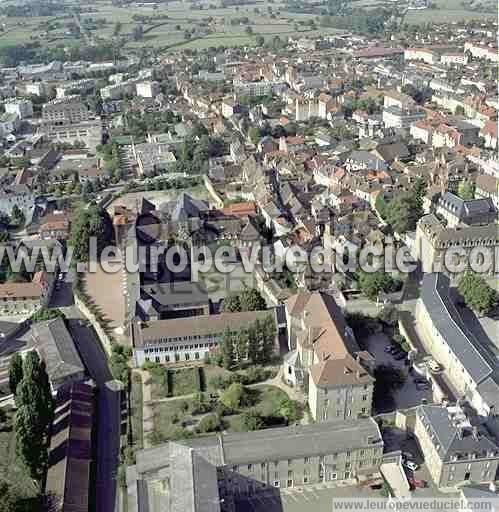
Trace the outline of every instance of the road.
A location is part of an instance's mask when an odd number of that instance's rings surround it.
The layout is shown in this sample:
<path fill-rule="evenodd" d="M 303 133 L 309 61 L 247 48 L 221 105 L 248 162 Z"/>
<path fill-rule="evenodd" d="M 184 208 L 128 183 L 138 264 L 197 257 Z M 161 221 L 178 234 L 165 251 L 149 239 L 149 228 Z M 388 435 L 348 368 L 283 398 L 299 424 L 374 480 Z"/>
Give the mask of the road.
<path fill-rule="evenodd" d="M 96 383 L 98 390 L 96 485 L 95 494 L 96 512 L 112 512 L 116 509 L 117 501 L 116 474 L 119 461 L 121 417 L 120 410 L 120 398 L 119 385 L 112 378 L 107 362 L 107 356 L 93 329 L 88 327 L 79 310 L 74 304 L 71 288 L 72 275 L 68 274 L 67 278 L 54 292 L 50 307 L 60 307 L 68 320 L 69 327 L 83 361 L 89 374 Z"/>

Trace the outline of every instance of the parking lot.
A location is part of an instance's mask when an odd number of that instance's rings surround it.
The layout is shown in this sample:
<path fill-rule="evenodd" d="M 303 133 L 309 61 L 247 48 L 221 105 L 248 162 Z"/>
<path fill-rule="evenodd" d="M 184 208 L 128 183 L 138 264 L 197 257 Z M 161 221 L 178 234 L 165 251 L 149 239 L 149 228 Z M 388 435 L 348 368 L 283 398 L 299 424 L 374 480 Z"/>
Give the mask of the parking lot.
<path fill-rule="evenodd" d="M 433 397 L 431 388 L 425 390 L 417 388 L 413 376 L 408 373 L 408 366 L 404 365 L 404 360 L 397 361 L 390 353 L 385 352 L 385 348 L 390 344 L 389 338 L 383 333 L 378 333 L 369 337 L 368 342 L 368 349 L 375 359 L 377 365 L 381 364 L 390 365 L 401 369 L 406 374 L 407 378 L 401 389 L 394 391 L 393 395 L 395 402 L 396 409 L 404 409 L 420 405 L 425 399 L 427 403 L 433 403 Z"/>

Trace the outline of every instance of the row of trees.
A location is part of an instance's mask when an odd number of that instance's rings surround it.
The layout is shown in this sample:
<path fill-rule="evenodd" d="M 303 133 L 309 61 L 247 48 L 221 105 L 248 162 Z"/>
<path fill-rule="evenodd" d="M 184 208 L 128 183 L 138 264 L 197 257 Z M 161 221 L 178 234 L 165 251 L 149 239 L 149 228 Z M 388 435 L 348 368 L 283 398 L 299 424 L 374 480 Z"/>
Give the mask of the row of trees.
<path fill-rule="evenodd" d="M 226 297 L 223 302 L 222 309 L 223 312 L 257 311 L 266 309 L 267 305 L 264 299 L 258 290 L 254 288 L 246 288 L 237 294 L 232 294 Z"/>
<path fill-rule="evenodd" d="M 262 320 L 258 319 L 247 327 L 238 330 L 234 330 L 229 327 L 224 331 L 220 346 L 223 367 L 227 369 L 232 369 L 237 366 L 241 366 L 247 362 L 254 364 L 267 364 L 271 360 L 275 350 L 276 325 L 271 315 Z"/>
<path fill-rule="evenodd" d="M 19 458 L 33 479 L 40 481 L 45 473 L 48 461 L 48 432 L 54 415 L 54 405 L 49 381 L 44 362 L 40 360 L 37 351 L 31 351 L 26 354 L 24 361 L 17 352 L 10 360 L 9 377 L 10 390 L 14 393 L 17 410 L 15 419 L 16 451 Z"/>

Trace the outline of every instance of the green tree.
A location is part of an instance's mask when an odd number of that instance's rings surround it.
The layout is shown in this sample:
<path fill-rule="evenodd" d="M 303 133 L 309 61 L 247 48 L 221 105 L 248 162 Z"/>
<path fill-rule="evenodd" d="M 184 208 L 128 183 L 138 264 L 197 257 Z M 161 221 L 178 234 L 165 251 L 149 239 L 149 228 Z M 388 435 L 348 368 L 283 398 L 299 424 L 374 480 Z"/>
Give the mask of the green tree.
<path fill-rule="evenodd" d="M 234 365 L 235 360 L 234 351 L 234 339 L 230 327 L 227 327 L 224 331 L 222 338 L 221 345 L 220 343 L 221 348 L 223 363 L 224 368 L 231 369 Z"/>
<path fill-rule="evenodd" d="M 297 402 L 289 399 L 290 398 L 284 398 L 280 403 L 276 413 L 280 416 L 284 417 L 288 423 L 292 423 L 297 421 L 300 416 L 300 412 L 299 407 Z"/>
<path fill-rule="evenodd" d="M 240 294 L 240 299 L 241 311 L 257 311 L 266 309 L 267 305 L 263 297 L 259 291 L 254 288 L 245 288 Z"/>
<path fill-rule="evenodd" d="M 254 126 L 250 128 L 248 132 L 248 136 L 251 142 L 256 145 L 260 141 L 261 137 L 261 132 L 259 128 Z"/>
<path fill-rule="evenodd" d="M 261 323 L 261 347 L 259 359 L 262 364 L 270 362 L 275 352 L 276 342 L 276 330 L 275 323 L 271 316 L 267 316 Z"/>
<path fill-rule="evenodd" d="M 371 300 L 376 300 L 380 292 L 390 293 L 396 291 L 399 285 L 398 281 L 394 280 L 390 274 L 386 273 L 382 268 L 372 273 L 365 272 L 361 270 L 356 274 L 361 291 Z"/>
<path fill-rule="evenodd" d="M 130 348 L 119 344 L 114 344 L 112 347 L 112 351 L 109 362 L 110 370 L 113 378 L 120 381 L 124 384 L 125 388 L 127 388 L 129 384 L 129 377 L 130 373 L 129 369 L 128 362 L 131 352 Z"/>
<path fill-rule="evenodd" d="M 19 226 L 23 225 L 25 221 L 25 216 L 22 210 L 15 204 L 12 209 L 11 212 L 11 221 L 14 225 Z"/>
<path fill-rule="evenodd" d="M 215 413 L 209 414 L 203 417 L 199 423 L 197 429 L 201 433 L 214 432 L 221 429 L 221 421 L 219 415 Z"/>
<path fill-rule="evenodd" d="M 220 398 L 220 402 L 229 410 L 234 411 L 241 407 L 244 403 L 245 399 L 245 390 L 242 384 L 238 383 L 232 383 L 224 392 Z"/>
<path fill-rule="evenodd" d="M 498 300 L 498 293 L 488 285 L 484 278 L 472 272 L 465 272 L 460 278 L 458 282 L 458 289 L 462 296 L 467 306 L 481 314 L 488 314 L 497 306 Z"/>
<path fill-rule="evenodd" d="M 241 420 L 241 424 L 244 431 L 254 431 L 262 429 L 264 426 L 264 422 L 260 414 L 256 411 L 249 411 L 244 413 L 243 414 Z"/>
<path fill-rule="evenodd" d="M 473 200 L 475 196 L 475 184 L 471 182 L 465 181 L 461 181 L 458 186 L 458 196 L 462 199 L 466 201 L 469 200 Z"/>
<path fill-rule="evenodd" d="M 23 378 L 23 363 L 22 356 L 17 352 L 10 358 L 9 367 L 9 387 L 12 393 L 15 395 L 19 384 Z"/>
<path fill-rule="evenodd" d="M 260 349 L 259 345 L 258 332 L 256 328 L 255 324 L 248 326 L 246 333 L 248 346 L 247 349 L 247 356 L 249 360 L 252 364 L 256 364 L 258 360 L 259 351 Z"/>
<path fill-rule="evenodd" d="M 241 309 L 241 305 L 240 296 L 237 294 L 230 294 L 223 300 L 222 309 L 223 312 L 239 312 L 243 309 Z"/>

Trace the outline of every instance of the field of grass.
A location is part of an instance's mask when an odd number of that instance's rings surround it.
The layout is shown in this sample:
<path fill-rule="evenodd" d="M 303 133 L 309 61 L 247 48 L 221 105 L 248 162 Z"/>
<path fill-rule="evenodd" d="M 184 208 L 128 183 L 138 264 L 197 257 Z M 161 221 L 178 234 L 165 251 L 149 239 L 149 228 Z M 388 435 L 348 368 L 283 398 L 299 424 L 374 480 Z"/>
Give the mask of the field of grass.
<path fill-rule="evenodd" d="M 7 417 L 5 422 L 0 422 L 0 477 L 4 479 L 9 483 L 17 488 L 21 496 L 28 502 L 34 500 L 37 495 L 37 488 L 35 484 L 20 465 L 16 459 L 15 442 L 15 434 L 13 430 L 14 413 L 13 410 L 6 410 Z"/>
<path fill-rule="evenodd" d="M 497 19 L 497 14 L 492 9 L 490 13 L 486 12 L 478 12 L 468 9 L 463 5 L 462 0 L 433 0 L 438 9 L 412 10 L 408 11 L 404 21 L 408 23 L 425 23 L 430 21 L 438 23 L 449 22 L 454 22 L 470 20 L 480 20 L 493 18 Z"/>
<path fill-rule="evenodd" d="M 132 416 L 131 420 L 132 424 L 132 432 L 133 444 L 135 448 L 140 449 L 143 447 L 143 408 L 142 385 L 142 380 L 141 375 L 137 373 L 132 374 L 130 401 L 131 399 L 131 412 Z"/>
<path fill-rule="evenodd" d="M 189 368 L 178 370 L 169 370 L 165 368 L 153 368 L 150 372 L 152 381 L 151 396 L 153 400 L 171 397 L 177 397 L 194 394 L 200 391 L 200 380 L 198 376 L 200 370 L 197 368 Z"/>
<path fill-rule="evenodd" d="M 120 37 L 127 38 L 126 46 L 133 48 L 144 47 L 164 49 L 173 48 L 203 48 L 222 45 L 229 46 L 255 45 L 257 36 L 272 37 L 276 35 L 287 35 L 296 34 L 295 23 L 314 19 L 316 15 L 286 12 L 284 5 L 266 3 L 210 9 L 208 0 L 201 4 L 205 8 L 193 10 L 188 4 L 178 1 L 161 4 L 157 10 L 147 7 L 116 7 L 106 0 L 89 4 L 82 2 L 81 7 L 93 9 L 80 15 L 83 23 L 85 19 L 107 19 L 107 25 L 86 32 L 94 39 L 112 39 L 116 24 L 121 23 Z M 66 45 L 81 44 L 83 39 L 77 39 L 67 34 L 67 24 L 73 21 L 69 12 L 57 17 L 3 18 L 0 22 L 6 24 L 6 32 L 0 34 L 0 47 L 31 42 L 34 35 L 43 46 L 50 47 L 62 44 Z M 301 24 L 298 31 L 308 35 L 335 33 L 335 29 L 320 29 L 312 30 L 307 26 Z M 234 25 L 230 23 L 232 18 L 248 17 L 253 33 L 248 35 L 245 31 L 246 25 Z M 142 24 L 145 33 L 142 40 L 134 42 L 130 35 L 138 24 Z M 58 21 L 62 26 L 41 35 L 48 27 L 50 21 Z M 135 15 L 150 17 L 149 22 L 143 23 L 133 19 Z M 184 39 L 184 31 L 196 29 L 190 40 Z M 269 7 L 275 14 L 275 18 L 270 18 Z M 166 15 L 169 19 L 154 19 Z"/>

